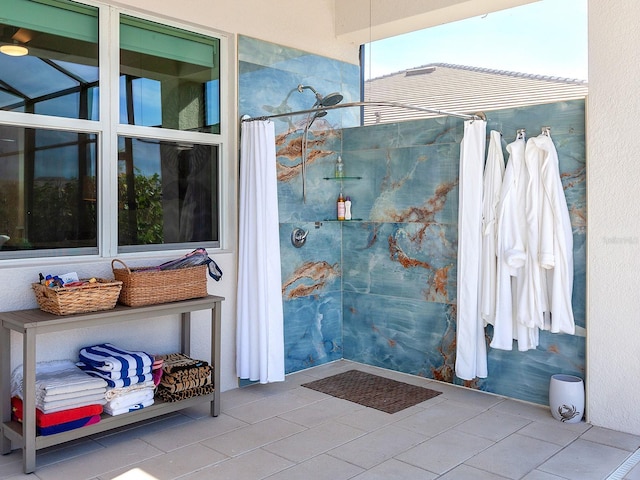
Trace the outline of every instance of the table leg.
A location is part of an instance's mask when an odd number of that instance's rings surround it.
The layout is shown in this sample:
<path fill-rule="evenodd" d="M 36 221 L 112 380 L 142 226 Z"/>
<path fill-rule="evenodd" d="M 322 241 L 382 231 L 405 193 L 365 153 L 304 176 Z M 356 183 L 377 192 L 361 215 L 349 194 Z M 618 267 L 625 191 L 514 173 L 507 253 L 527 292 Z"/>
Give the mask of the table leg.
<path fill-rule="evenodd" d="M 191 351 L 191 312 L 185 312 L 181 314 L 181 352 L 186 355 L 190 357 Z"/>
<path fill-rule="evenodd" d="M 24 473 L 30 473 L 35 471 L 36 463 L 36 425 L 35 412 L 36 408 L 35 404 L 36 358 L 36 334 L 32 329 L 28 329 L 23 335 L 23 418 L 22 422 L 23 438 L 23 465 Z"/>
<path fill-rule="evenodd" d="M 11 452 L 11 441 L 4 435 L 4 423 L 11 421 L 10 388 L 10 330 L 1 326 L 0 327 L 0 413 L 2 422 L 0 425 L 1 432 L 0 439 L 0 448 L 3 455 Z"/>
<path fill-rule="evenodd" d="M 211 406 L 211 416 L 215 417 L 219 415 L 220 411 L 220 360 L 221 318 L 221 302 L 216 302 L 212 310 L 211 315 L 212 324 L 211 325 L 211 360 L 213 367 L 213 379 L 215 388 L 214 393 L 214 399 Z"/>

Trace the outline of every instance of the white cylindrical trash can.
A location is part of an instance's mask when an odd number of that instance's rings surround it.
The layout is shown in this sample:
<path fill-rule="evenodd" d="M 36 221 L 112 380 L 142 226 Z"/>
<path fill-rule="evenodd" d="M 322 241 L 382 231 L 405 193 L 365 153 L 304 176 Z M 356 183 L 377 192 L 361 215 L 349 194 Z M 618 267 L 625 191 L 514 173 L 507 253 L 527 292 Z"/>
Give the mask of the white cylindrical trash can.
<path fill-rule="evenodd" d="M 576 423 L 580 422 L 584 414 L 584 383 L 582 379 L 576 376 L 563 374 L 556 374 L 551 377 L 549 388 L 549 404 L 552 415 L 556 419 L 566 423 Z"/>

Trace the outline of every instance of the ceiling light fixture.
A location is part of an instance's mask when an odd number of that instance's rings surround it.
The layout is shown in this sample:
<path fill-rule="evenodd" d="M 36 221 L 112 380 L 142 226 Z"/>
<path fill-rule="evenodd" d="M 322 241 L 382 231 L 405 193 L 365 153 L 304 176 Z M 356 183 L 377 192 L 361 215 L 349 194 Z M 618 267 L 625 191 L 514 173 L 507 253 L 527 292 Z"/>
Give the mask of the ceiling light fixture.
<path fill-rule="evenodd" d="M 6 44 L 0 46 L 0 52 L 7 55 L 14 56 L 24 56 L 29 53 L 28 48 L 22 45 L 16 44 Z"/>

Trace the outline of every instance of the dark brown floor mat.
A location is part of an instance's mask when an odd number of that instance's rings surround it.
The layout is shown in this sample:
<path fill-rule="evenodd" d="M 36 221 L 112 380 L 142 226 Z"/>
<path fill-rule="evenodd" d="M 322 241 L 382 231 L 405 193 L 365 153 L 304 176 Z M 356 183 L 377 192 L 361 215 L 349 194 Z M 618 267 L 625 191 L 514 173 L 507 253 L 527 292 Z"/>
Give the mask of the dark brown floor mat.
<path fill-rule="evenodd" d="M 330 395 L 382 411 L 388 413 L 395 413 L 441 394 L 440 392 L 386 378 L 356 370 L 351 370 L 336 375 L 304 384 L 302 386 Z"/>

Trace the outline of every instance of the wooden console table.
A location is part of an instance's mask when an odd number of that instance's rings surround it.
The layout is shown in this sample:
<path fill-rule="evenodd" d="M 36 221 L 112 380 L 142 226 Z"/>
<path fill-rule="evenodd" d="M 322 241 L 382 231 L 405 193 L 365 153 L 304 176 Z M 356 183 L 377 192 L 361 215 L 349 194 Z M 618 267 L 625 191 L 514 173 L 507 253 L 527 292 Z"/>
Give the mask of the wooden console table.
<path fill-rule="evenodd" d="M 35 309 L 0 313 L 0 412 L 2 416 L 0 446 L 2 455 L 10 453 L 12 441 L 23 449 L 23 467 L 25 474 L 35 471 L 37 450 L 118 427 L 148 419 L 205 402 L 210 402 L 211 416 L 218 416 L 220 409 L 220 367 L 221 303 L 225 298 L 216 296 L 207 297 L 141 307 L 131 307 L 119 305 L 110 310 L 64 316 L 58 316 Z M 48 436 L 36 436 L 35 401 L 36 339 L 37 335 L 81 328 L 121 324 L 135 320 L 156 321 L 157 317 L 180 314 L 181 326 L 181 352 L 190 356 L 191 311 L 211 309 L 211 363 L 213 370 L 214 393 L 203 395 L 175 402 L 163 402 L 156 398 L 153 405 L 137 411 L 115 416 L 103 414 L 100 423 Z M 12 330 L 22 334 L 23 342 L 23 423 L 11 421 L 10 386 L 11 370 L 10 366 L 11 350 L 10 334 Z"/>

